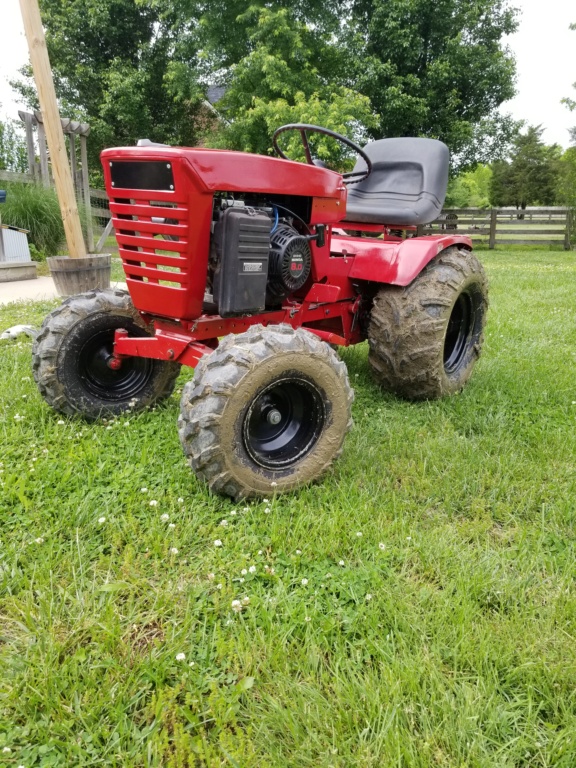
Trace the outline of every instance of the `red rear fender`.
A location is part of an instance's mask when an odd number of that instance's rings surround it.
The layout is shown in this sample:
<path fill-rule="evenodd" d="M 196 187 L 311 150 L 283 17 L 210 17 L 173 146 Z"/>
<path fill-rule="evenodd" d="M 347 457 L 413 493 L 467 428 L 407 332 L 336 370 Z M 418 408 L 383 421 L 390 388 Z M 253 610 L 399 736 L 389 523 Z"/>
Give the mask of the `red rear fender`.
<path fill-rule="evenodd" d="M 342 237 L 334 236 L 331 245 L 331 253 L 345 253 L 350 256 L 354 256 L 353 263 L 349 275 L 350 279 L 358 279 L 381 283 L 403 286 L 408 285 L 437 254 L 454 244 L 472 250 L 472 244 L 470 238 L 463 236 L 445 235 L 447 236 L 426 236 L 408 239 L 401 242 L 387 242 L 379 239 Z"/>

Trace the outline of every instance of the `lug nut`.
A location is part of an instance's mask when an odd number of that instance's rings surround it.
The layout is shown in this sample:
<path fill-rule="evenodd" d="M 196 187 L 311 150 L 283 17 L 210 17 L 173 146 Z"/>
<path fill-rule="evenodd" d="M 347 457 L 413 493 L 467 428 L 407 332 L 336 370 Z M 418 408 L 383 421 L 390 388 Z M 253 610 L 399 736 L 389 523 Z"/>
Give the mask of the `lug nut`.
<path fill-rule="evenodd" d="M 269 424 L 274 425 L 279 424 L 282 419 L 281 413 L 276 409 L 271 409 L 267 415 L 267 420 Z"/>

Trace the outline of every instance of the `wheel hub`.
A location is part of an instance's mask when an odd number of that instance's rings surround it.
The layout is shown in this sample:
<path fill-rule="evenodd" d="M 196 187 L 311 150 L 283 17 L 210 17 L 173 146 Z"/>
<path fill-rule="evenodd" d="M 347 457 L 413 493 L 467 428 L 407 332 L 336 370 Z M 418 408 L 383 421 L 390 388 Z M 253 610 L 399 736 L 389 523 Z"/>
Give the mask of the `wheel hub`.
<path fill-rule="evenodd" d="M 325 425 L 326 417 L 323 395 L 313 383 L 303 376 L 279 378 L 267 386 L 257 395 L 248 408 L 243 419 L 242 435 L 245 448 L 248 454 L 256 463 L 265 468 L 278 470 L 292 466 L 306 455 L 316 443 Z"/>
<path fill-rule="evenodd" d="M 87 339 L 81 348 L 78 359 L 78 365 L 79 373 L 87 390 L 93 395 L 108 401 L 129 399 L 138 395 L 146 384 L 152 375 L 153 365 L 152 361 L 146 358 L 127 358 L 123 360 L 115 357 L 113 353 L 114 329 L 107 329 L 99 332 Z"/>

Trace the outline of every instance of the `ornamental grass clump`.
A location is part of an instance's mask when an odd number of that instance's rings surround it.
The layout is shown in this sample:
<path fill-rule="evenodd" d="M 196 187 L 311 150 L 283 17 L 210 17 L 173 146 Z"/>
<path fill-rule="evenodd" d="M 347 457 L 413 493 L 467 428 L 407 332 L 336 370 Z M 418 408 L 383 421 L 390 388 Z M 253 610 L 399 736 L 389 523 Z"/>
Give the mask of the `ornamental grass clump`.
<path fill-rule="evenodd" d="M 44 257 L 56 255 L 65 242 L 65 235 L 57 195 L 53 189 L 48 189 L 34 183 L 15 183 L 7 186 L 7 194 L 6 201 L 0 209 L 0 215 L 2 223 L 28 230 L 28 240 L 34 247 L 31 251 L 34 259 L 38 260 L 40 255 Z"/>

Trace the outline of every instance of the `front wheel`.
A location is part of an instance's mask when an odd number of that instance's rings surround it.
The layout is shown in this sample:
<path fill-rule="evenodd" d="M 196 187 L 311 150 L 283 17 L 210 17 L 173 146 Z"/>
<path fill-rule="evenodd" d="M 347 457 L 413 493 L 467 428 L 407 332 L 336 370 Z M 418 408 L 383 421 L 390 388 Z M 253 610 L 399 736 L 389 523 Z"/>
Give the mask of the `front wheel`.
<path fill-rule="evenodd" d="M 169 396 L 173 390 L 180 368 L 177 363 L 138 357 L 124 358 L 118 371 L 110 366 L 116 329 L 123 328 L 133 336 L 148 336 L 143 322 L 134 308 L 127 293 L 113 290 L 97 290 L 68 298 L 46 318 L 33 346 L 33 374 L 41 395 L 56 410 L 69 415 L 79 415 L 92 421 L 103 416 L 114 416 L 129 410 L 136 411 L 152 405 Z"/>
<path fill-rule="evenodd" d="M 453 394 L 461 390 L 467 382 L 481 351 L 488 303 L 486 277 L 482 266 L 472 252 L 452 246 L 444 251 L 431 261 L 412 283 L 405 287 L 387 286 L 379 290 L 374 299 L 368 331 L 369 349 L 369 362 L 376 378 L 383 387 L 407 399 L 433 399 Z"/>
<path fill-rule="evenodd" d="M 353 393 L 349 385 L 345 364 L 339 360 L 329 346 L 307 331 L 282 325 L 268 328 L 256 325 L 240 335 L 226 337 L 214 352 L 201 359 L 195 371 L 194 379 L 186 384 L 182 394 L 179 433 L 183 449 L 197 475 L 208 483 L 212 491 L 238 498 L 292 490 L 319 478 L 340 454 L 345 435 L 351 425 L 351 407 Z"/>

